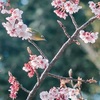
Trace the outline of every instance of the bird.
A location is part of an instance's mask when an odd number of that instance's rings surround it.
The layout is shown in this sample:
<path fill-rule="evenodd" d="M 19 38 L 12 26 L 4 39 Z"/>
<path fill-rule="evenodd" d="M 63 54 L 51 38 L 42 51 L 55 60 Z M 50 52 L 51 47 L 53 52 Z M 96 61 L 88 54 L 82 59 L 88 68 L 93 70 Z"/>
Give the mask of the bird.
<path fill-rule="evenodd" d="M 28 28 L 27 31 L 28 32 L 32 34 L 32 36 L 30 36 L 29 40 L 30 38 L 30 40 L 39 41 L 44 41 L 45 39 L 43 35 L 39 32 L 31 28 Z"/>

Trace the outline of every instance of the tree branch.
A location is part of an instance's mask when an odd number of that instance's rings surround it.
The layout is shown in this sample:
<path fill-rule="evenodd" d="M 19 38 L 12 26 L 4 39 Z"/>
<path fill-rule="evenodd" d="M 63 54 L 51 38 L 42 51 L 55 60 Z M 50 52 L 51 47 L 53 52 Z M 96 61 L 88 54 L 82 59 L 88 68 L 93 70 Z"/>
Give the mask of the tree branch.
<path fill-rule="evenodd" d="M 21 83 L 20 86 L 20 88 L 27 93 L 30 93 L 30 91 L 23 87 Z"/>
<path fill-rule="evenodd" d="M 42 51 L 35 43 L 28 39 L 28 42 L 32 44 L 38 51 L 42 56 L 42 58 L 43 56 L 46 60 L 47 58 Z"/>
<path fill-rule="evenodd" d="M 64 80 L 71 80 L 77 82 L 79 81 L 85 83 L 90 83 L 89 80 L 91 79 L 87 80 L 81 80 L 75 79 L 71 77 L 64 77 L 62 76 L 49 73 L 48 72 L 48 76 L 55 78 L 59 80 L 63 79 Z M 95 83 L 96 83 L 95 79 L 94 82 Z"/>
<path fill-rule="evenodd" d="M 40 80 L 39 75 L 36 69 L 35 71 L 37 79 L 37 83 L 39 84 Z"/>
<path fill-rule="evenodd" d="M 76 30 L 78 27 L 77 22 L 76 21 L 72 14 L 69 14 L 69 15 L 71 18 L 73 24 L 74 24 Z"/>
<path fill-rule="evenodd" d="M 41 75 L 40 79 L 40 83 L 38 84 L 36 83 L 32 90 L 30 92 L 26 100 L 32 100 L 39 87 L 45 78 L 46 78 L 47 74 L 53 66 L 55 63 L 60 57 L 64 51 L 72 42 L 78 35 L 80 30 L 84 29 L 85 28 L 95 20 L 96 20 L 96 17 L 93 17 L 91 18 L 85 23 L 75 31 L 71 37 L 72 38 L 70 38 L 65 42 L 57 53 L 52 60 L 49 65 L 44 71 Z"/>
<path fill-rule="evenodd" d="M 68 37 L 66 38 L 70 38 L 70 35 L 66 32 L 66 28 L 62 23 L 61 21 L 57 20 L 58 23 L 63 30 L 64 34 Z"/>

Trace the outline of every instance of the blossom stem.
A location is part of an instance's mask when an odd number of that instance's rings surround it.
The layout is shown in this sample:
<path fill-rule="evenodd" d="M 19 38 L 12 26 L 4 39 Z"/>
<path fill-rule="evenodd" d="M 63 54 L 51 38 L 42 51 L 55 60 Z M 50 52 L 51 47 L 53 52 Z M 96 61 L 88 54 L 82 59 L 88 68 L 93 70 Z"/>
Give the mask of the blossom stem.
<path fill-rule="evenodd" d="M 27 93 L 30 93 L 30 91 L 25 88 L 24 88 L 22 84 L 20 84 L 20 88 Z"/>
<path fill-rule="evenodd" d="M 63 30 L 64 34 L 68 37 L 66 38 L 70 38 L 70 35 L 66 32 L 66 28 L 62 23 L 61 21 L 57 20 L 58 23 Z"/>
<path fill-rule="evenodd" d="M 47 58 L 42 51 L 35 43 L 28 39 L 28 42 L 32 44 L 38 51 L 42 56 L 42 58 L 43 56 L 46 60 Z"/>
<path fill-rule="evenodd" d="M 73 24 L 74 24 L 76 30 L 78 27 L 77 22 L 76 21 L 72 14 L 69 14 L 69 15 L 71 19 Z"/>
<path fill-rule="evenodd" d="M 35 71 L 37 79 L 37 84 L 39 84 L 40 80 L 39 75 L 36 69 Z"/>

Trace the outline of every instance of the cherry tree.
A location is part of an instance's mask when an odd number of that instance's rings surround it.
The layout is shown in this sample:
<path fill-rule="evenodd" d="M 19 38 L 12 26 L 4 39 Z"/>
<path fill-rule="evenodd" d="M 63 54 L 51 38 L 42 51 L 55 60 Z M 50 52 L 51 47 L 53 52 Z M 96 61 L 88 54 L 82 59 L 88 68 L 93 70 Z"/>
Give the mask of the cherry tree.
<path fill-rule="evenodd" d="M 34 36 L 35 32 L 30 29 L 23 21 L 22 17 L 23 11 L 17 8 L 12 8 L 9 0 L 6 2 L 2 2 L 4 1 L 0 0 L 0 10 L 2 14 L 7 14 L 10 16 L 5 18 L 6 20 L 6 22 L 2 22 L 2 24 L 5 29 L 10 37 L 22 38 L 22 40 L 26 40 L 34 46 L 40 54 L 41 55 L 36 55 L 32 53 L 31 49 L 28 46 L 27 49 L 29 56 L 29 61 L 24 64 L 23 65 L 22 70 L 26 72 L 27 73 L 29 78 L 35 77 L 34 76 L 36 73 L 37 81 L 36 83 L 30 91 L 23 87 L 16 77 L 14 77 L 11 72 L 8 72 L 9 77 L 8 81 L 11 85 L 9 91 L 11 92 L 10 93 L 9 97 L 13 99 L 13 100 L 17 98 L 17 94 L 20 88 L 21 89 L 29 94 L 28 95 L 26 99 L 27 100 L 32 100 L 40 86 L 46 77 L 52 77 L 57 79 L 61 82 L 60 83 L 59 87 L 53 87 L 48 91 L 45 90 L 40 93 L 40 99 L 43 100 L 85 100 L 81 93 L 81 87 L 82 83 L 94 83 L 98 82 L 96 80 L 92 78 L 85 80 L 83 79 L 79 76 L 77 79 L 73 78 L 73 72 L 71 68 L 68 72 L 69 77 L 65 77 L 57 75 L 50 73 L 49 72 L 57 61 L 62 55 L 66 48 L 67 50 L 68 46 L 74 43 L 78 45 L 81 45 L 78 39 L 78 38 L 82 39 L 85 44 L 89 43 L 93 44 L 98 38 L 98 32 L 91 32 L 85 31 L 85 28 L 89 25 L 94 21 L 96 20 L 100 20 L 100 2 L 94 3 L 96 2 L 90 1 L 88 3 L 89 7 L 94 15 L 94 16 L 90 18 L 90 19 L 80 26 L 79 27 L 74 17 L 73 16 L 74 13 L 78 13 L 79 10 L 82 9 L 82 6 L 80 6 L 80 1 L 78 0 L 52 0 L 51 5 L 52 6 L 55 8 L 54 13 L 60 18 L 67 20 L 67 17 L 70 17 L 75 28 L 75 29 L 74 33 L 70 36 L 66 30 L 66 28 L 60 20 L 57 20 L 57 21 L 64 33 L 67 39 L 67 40 L 62 46 L 56 54 L 52 59 L 50 62 L 46 56 L 45 56 L 43 51 L 35 44 L 33 40 L 37 40 L 32 38 L 36 37 Z M 41 75 L 40 76 L 37 69 L 43 69 L 43 71 Z M 41 41 L 43 37 L 41 34 L 38 38 L 39 38 Z M 72 86 L 70 87 L 69 87 L 65 84 L 69 84 Z"/>

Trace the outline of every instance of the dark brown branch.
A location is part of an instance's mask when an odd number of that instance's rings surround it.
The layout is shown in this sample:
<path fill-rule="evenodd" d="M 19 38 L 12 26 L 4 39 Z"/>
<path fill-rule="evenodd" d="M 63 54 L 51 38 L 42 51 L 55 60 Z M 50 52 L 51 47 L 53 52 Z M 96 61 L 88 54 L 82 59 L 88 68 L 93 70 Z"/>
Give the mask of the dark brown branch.
<path fill-rule="evenodd" d="M 70 35 L 66 32 L 66 28 L 62 23 L 61 21 L 57 20 L 58 23 L 63 30 L 64 34 L 68 37 L 66 38 L 70 38 Z"/>
<path fill-rule="evenodd" d="M 30 40 L 27 41 L 32 44 L 38 51 L 42 56 L 43 57 L 47 59 L 47 58 L 42 51 L 35 43 Z"/>
<path fill-rule="evenodd" d="M 69 14 L 69 15 L 71 18 L 73 24 L 74 24 L 76 30 L 78 27 L 77 22 L 76 21 L 72 14 Z"/>
<path fill-rule="evenodd" d="M 40 79 L 40 83 L 38 85 L 37 82 L 30 92 L 26 100 L 32 100 L 38 89 L 41 84 L 45 78 L 46 78 L 47 74 L 53 66 L 55 63 L 60 57 L 64 51 L 72 42 L 78 35 L 80 30 L 84 29 L 85 28 L 90 24 L 97 18 L 95 17 L 90 18 L 86 23 L 85 23 L 75 31 L 71 37 L 72 38 L 70 38 L 65 42 L 57 53 L 52 60 L 49 65 L 44 71 L 41 75 Z"/>
<path fill-rule="evenodd" d="M 27 93 L 30 93 L 30 91 L 23 87 L 21 83 L 20 86 L 20 88 Z"/>
<path fill-rule="evenodd" d="M 84 83 L 91 83 L 87 80 L 81 80 L 75 79 L 71 77 L 65 77 L 53 74 L 49 73 L 48 72 L 48 76 L 55 78 L 59 80 L 63 79 L 64 80 L 71 80 L 76 82 L 80 81 Z M 94 81 L 94 83 L 95 83 L 95 82 Z"/>

